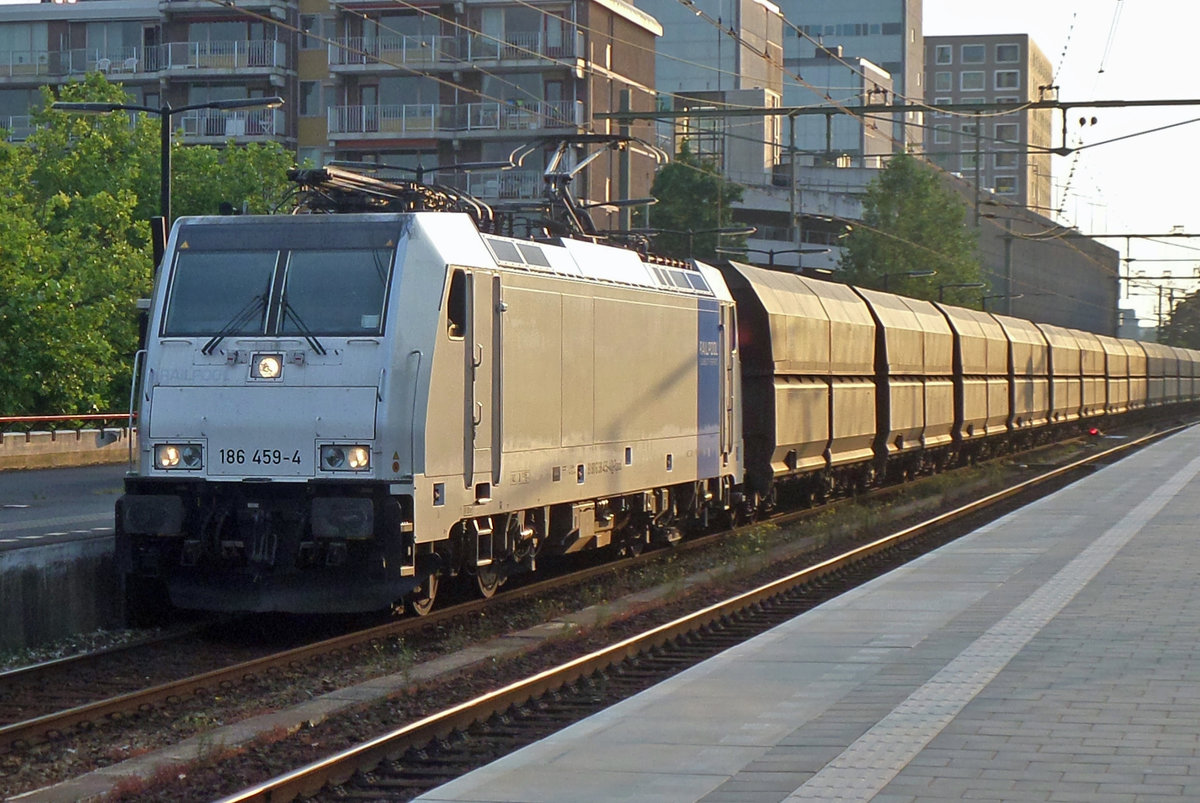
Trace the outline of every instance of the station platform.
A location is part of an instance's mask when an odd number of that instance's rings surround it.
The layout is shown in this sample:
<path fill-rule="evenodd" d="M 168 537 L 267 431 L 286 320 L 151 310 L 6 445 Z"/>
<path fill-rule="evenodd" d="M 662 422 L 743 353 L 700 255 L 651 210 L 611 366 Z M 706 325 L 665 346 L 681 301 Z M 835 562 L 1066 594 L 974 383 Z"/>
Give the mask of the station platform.
<path fill-rule="evenodd" d="M 1200 430 L 1199 426 L 1174 435 L 911 563 L 569 728 L 424 795 L 420 801 L 697 801 L 753 803 L 810 800 L 1126 801 L 1200 799 Z"/>

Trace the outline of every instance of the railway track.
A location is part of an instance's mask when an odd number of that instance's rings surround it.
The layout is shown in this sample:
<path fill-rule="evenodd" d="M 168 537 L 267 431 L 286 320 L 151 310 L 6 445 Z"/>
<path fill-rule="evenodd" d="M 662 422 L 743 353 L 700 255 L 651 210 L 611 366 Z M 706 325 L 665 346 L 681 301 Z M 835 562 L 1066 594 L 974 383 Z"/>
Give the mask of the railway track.
<path fill-rule="evenodd" d="M 1173 429 L 1135 440 L 1048 472 L 763 585 L 440 712 L 225 798 L 222 803 L 308 799 L 406 800 L 593 713 L 755 635 L 975 528 L 981 521 L 1001 514 L 997 507 L 1025 504 L 1024 495 L 1042 495 L 1069 481 L 1072 476 L 1177 430 Z"/>
<path fill-rule="evenodd" d="M 611 563 L 514 589 L 487 604 L 481 601 L 460 604 L 421 619 L 400 620 L 244 661 L 218 666 L 148 687 L 137 687 L 95 700 L 55 710 L 0 727 L 0 753 L 24 749 L 43 741 L 60 739 L 73 730 L 83 730 L 108 719 L 209 694 L 226 694 L 249 679 L 285 669 L 314 665 L 322 656 L 345 655 L 352 661 L 354 653 L 391 639 L 419 639 L 421 630 L 436 635 L 499 605 L 521 606 L 524 602 L 578 587 L 596 578 L 625 571 L 633 565 L 675 559 L 693 550 L 702 551 L 721 535 L 694 540 L 675 550 L 648 553 L 631 562 Z M 628 693 L 629 684 L 645 677 L 647 686 L 662 676 L 647 672 L 650 666 L 675 664 L 676 658 L 665 655 L 661 658 L 642 662 L 634 669 L 626 668 L 608 677 L 584 683 L 582 697 L 596 697 L 600 707 Z M 708 637 L 717 640 L 716 652 L 728 645 L 732 633 L 760 631 L 771 624 L 738 623 L 722 613 L 725 623 Z M 87 676 L 80 668 L 90 660 L 99 660 L 90 671 L 110 685 L 115 673 L 98 658 L 83 658 L 73 666 L 65 663 L 75 677 Z M 16 681 L 29 682 L 38 672 L 27 670 L 0 675 L 3 686 L 14 697 L 22 696 Z M 694 663 L 712 652 L 691 635 L 686 653 Z M 776 519 L 781 522 L 794 521 L 829 509 L 789 513 Z M 547 710 L 553 722 L 561 718 L 561 709 L 538 703 L 531 710 Z M 784 612 L 785 616 L 795 615 L 796 608 L 774 601 L 765 608 Z M 993 496 L 992 505 L 1020 490 L 1014 490 Z M 520 742 L 520 738 L 503 737 L 499 743 Z M 529 732 L 537 734 L 545 728 L 535 723 Z M 570 702 L 567 708 L 583 710 L 579 702 Z M 677 637 L 667 636 L 655 649 Z M 65 664 L 57 661 L 56 671 L 62 672 Z M 880 494 L 894 493 L 896 489 L 881 489 Z M 518 718 L 510 717 L 505 721 L 518 722 Z M 599 687 L 606 692 L 597 698 Z M 580 678 L 596 670 L 588 669 Z M 812 595 L 811 588 L 801 595 Z"/>

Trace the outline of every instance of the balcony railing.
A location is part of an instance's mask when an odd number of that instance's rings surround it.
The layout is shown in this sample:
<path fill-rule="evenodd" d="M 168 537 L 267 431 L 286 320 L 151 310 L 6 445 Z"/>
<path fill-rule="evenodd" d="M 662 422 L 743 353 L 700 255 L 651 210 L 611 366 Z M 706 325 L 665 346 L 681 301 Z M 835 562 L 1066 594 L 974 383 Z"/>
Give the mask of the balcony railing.
<path fill-rule="evenodd" d="M 438 60 L 439 50 L 439 41 L 448 38 L 435 35 L 420 37 L 398 35 L 366 39 L 362 37 L 341 37 L 328 46 L 328 58 L 330 66 L 377 64 L 391 65 L 421 63 L 427 64 Z"/>
<path fill-rule="evenodd" d="M 480 34 L 456 36 L 431 35 L 423 36 L 399 35 L 367 38 L 361 37 L 341 37 L 328 46 L 329 64 L 334 67 L 342 66 L 431 64 L 437 62 L 459 63 L 463 62 L 549 58 L 554 59 L 572 58 L 583 52 L 582 33 L 574 31 L 559 33 L 535 32 L 529 33 L 517 32 L 504 35 L 501 40 Z"/>
<path fill-rule="evenodd" d="M 0 127 L 6 132 L 5 139 L 10 142 L 23 142 L 34 129 L 30 115 L 14 115 L 4 116 L 0 115 Z"/>
<path fill-rule="evenodd" d="M 141 48 L 117 48 L 111 51 L 86 48 L 63 50 L 0 51 L 0 78 L 43 77 L 57 77 L 82 74 L 95 71 L 110 73 L 134 73 L 144 71 Z"/>
<path fill-rule="evenodd" d="M 468 62 L 485 60 L 517 60 L 543 58 L 561 59 L 578 57 L 584 53 L 581 31 L 546 32 L 513 32 L 505 34 L 500 42 L 496 38 L 478 34 L 471 34 L 449 37 L 444 47 L 448 59 Z"/>
<path fill-rule="evenodd" d="M 444 108 L 443 128 L 456 131 L 504 130 L 510 131 L 552 128 L 562 128 L 577 127 L 583 125 L 583 103 L 574 101 L 533 101 L 508 103 L 490 102 L 463 104 Z"/>
<path fill-rule="evenodd" d="M 497 170 L 475 171 L 447 176 L 439 175 L 439 180 L 481 199 L 490 200 L 532 199 L 542 197 L 545 183 L 542 172 L 535 170 Z"/>
<path fill-rule="evenodd" d="M 281 68 L 286 66 L 286 48 L 282 42 L 271 40 L 176 42 L 158 46 L 157 62 L 154 66 L 159 70 L 192 69 L 234 70 L 262 68 Z"/>
<path fill-rule="evenodd" d="M 119 80 L 140 74 L 169 70 L 208 69 L 230 71 L 244 69 L 287 67 L 286 48 L 283 42 L 271 40 L 235 41 L 176 42 L 146 48 L 130 47 L 107 50 L 90 49 L 10 51 L 0 51 L 0 78 L 43 77 L 61 77 L 99 71 Z"/>
<path fill-rule="evenodd" d="M 184 139 L 213 138 L 220 140 L 278 136 L 284 134 L 284 122 L 285 116 L 281 109 L 257 109 L 239 110 L 197 109 L 179 114 L 177 127 L 182 130 Z"/>
<path fill-rule="evenodd" d="M 437 131 L 463 132 L 482 131 L 523 131 L 550 128 L 568 128 L 582 126 L 583 104 L 575 101 L 541 102 L 534 101 L 527 104 L 477 103 L 442 106 L 435 104 L 419 104 L 333 107 L 329 110 L 327 122 L 329 134 L 381 134 L 427 136 Z"/>
<path fill-rule="evenodd" d="M 327 122 L 329 135 L 383 133 L 393 135 L 415 135 L 428 136 L 437 130 L 438 104 L 405 104 L 403 105 L 341 106 L 329 108 Z"/>

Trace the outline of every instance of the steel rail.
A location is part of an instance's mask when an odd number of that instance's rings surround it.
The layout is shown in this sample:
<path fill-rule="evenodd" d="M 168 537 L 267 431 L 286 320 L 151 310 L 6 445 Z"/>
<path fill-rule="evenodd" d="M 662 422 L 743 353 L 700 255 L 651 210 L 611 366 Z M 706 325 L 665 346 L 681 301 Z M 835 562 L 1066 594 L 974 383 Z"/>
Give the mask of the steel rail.
<path fill-rule="evenodd" d="M 368 771 L 380 763 L 397 757 L 406 750 L 446 737 L 488 717 L 594 673 L 785 592 L 791 588 L 839 570 L 856 561 L 901 544 L 938 527 L 984 509 L 1030 489 L 1130 449 L 1139 447 L 1190 427 L 1190 423 L 1147 435 L 1073 462 L 928 519 L 771 582 L 576 659 L 429 716 L 338 753 L 221 799 L 218 803 L 278 803 L 317 794 L 323 787 L 345 783 L 358 771 Z"/>
<path fill-rule="evenodd" d="M 465 602 L 418 618 L 405 618 L 199 674 L 129 693 L 115 696 L 56 712 L 0 726 L 0 752 L 15 746 L 31 743 L 126 712 L 146 709 L 165 703 L 171 703 L 213 688 L 228 688 L 277 667 L 295 666 L 315 657 L 346 651 L 361 645 L 397 637 L 477 614 L 498 603 L 509 604 L 530 598 L 539 598 L 562 587 L 592 580 L 635 565 L 643 565 L 704 546 L 726 534 L 720 533 L 690 540 L 674 549 L 649 552 L 632 559 L 610 562 L 522 585 L 505 593 L 502 600 L 492 601 L 483 599 Z M 65 665 L 84 662 L 126 648 L 115 648 L 8 670 L 0 674 L 0 680 L 13 680 L 29 676 L 45 669 L 60 669 Z M 145 644 L 130 644 L 129 650 Z M 159 639 L 149 639 L 145 643 L 156 643 Z"/>

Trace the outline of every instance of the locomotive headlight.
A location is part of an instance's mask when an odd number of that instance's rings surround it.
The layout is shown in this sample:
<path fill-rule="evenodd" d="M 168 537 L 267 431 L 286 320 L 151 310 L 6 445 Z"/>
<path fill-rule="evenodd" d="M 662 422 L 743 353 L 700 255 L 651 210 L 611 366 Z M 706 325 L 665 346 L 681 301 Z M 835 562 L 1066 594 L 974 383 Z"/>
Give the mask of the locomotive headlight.
<path fill-rule="evenodd" d="M 320 451 L 321 467 L 326 470 L 335 471 L 364 471 L 370 469 L 370 447 L 359 445 L 322 445 Z"/>
<path fill-rule="evenodd" d="M 278 354 L 256 354 L 253 359 L 251 373 L 252 377 L 258 379 L 276 379 L 281 376 L 282 366 L 282 355 Z"/>
<path fill-rule="evenodd" d="M 202 447 L 197 444 L 157 444 L 154 450 L 155 457 L 154 462 L 156 467 L 162 469 L 178 469 L 195 470 L 203 467 L 203 454 Z"/>

